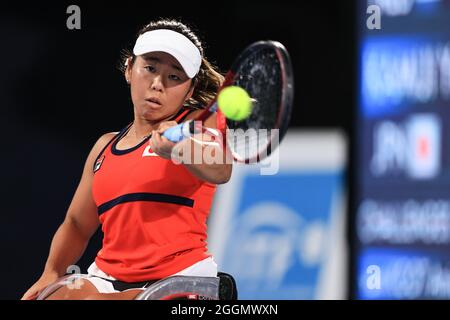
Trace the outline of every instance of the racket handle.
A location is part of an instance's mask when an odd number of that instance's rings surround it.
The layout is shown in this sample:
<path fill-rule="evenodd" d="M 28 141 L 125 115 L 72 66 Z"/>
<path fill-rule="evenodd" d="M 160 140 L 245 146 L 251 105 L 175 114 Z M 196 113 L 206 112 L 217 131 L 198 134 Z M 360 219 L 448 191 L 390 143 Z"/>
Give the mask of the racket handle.
<path fill-rule="evenodd" d="M 192 120 L 180 124 L 176 126 L 171 127 L 164 131 L 163 136 L 167 138 L 169 140 L 175 143 L 176 143 L 182 140 L 187 137 L 189 137 L 194 134 L 196 130 L 195 131 L 194 121 Z"/>

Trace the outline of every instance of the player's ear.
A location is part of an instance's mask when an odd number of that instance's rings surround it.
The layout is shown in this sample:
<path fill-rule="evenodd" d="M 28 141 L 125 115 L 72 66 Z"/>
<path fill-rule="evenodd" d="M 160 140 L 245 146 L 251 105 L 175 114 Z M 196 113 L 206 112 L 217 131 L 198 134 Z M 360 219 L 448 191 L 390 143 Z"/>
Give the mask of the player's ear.
<path fill-rule="evenodd" d="M 125 73 L 124 71 L 125 78 L 127 83 L 130 84 L 131 79 L 132 59 L 133 58 L 129 57 L 125 60 L 124 65 L 125 63 Z"/>

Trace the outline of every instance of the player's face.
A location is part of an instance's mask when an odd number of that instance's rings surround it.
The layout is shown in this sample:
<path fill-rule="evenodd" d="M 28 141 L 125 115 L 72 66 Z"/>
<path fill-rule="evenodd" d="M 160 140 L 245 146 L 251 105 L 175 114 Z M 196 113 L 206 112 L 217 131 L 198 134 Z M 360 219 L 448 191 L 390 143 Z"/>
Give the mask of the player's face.
<path fill-rule="evenodd" d="M 176 113 L 181 107 L 185 101 L 191 97 L 193 89 L 191 86 L 192 80 L 186 75 L 178 61 L 172 56 L 163 52 L 153 52 L 137 57 L 132 67 L 127 70 L 130 82 L 131 90 L 131 94 L 136 116 L 143 119 L 151 121 L 156 121 L 165 119 Z"/>

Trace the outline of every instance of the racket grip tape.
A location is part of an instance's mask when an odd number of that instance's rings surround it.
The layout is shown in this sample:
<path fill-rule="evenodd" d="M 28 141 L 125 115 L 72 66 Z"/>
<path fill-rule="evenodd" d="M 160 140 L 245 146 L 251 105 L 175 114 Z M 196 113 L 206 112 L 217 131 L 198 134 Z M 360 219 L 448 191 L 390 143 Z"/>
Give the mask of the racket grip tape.
<path fill-rule="evenodd" d="M 165 137 L 169 140 L 175 143 L 179 142 L 185 138 L 189 137 L 195 133 L 196 133 L 194 121 L 192 120 L 191 120 L 169 128 L 163 132 L 163 136 Z"/>

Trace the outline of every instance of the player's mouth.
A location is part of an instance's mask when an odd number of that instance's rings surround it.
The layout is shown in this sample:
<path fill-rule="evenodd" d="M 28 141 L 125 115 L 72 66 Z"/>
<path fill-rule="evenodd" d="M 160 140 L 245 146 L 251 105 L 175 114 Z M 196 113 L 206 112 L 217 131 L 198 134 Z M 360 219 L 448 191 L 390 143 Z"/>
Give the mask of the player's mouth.
<path fill-rule="evenodd" d="M 153 108 L 158 108 L 162 107 L 162 103 L 161 102 L 159 99 L 155 97 L 152 97 L 144 100 L 148 103 L 147 104 Z"/>

